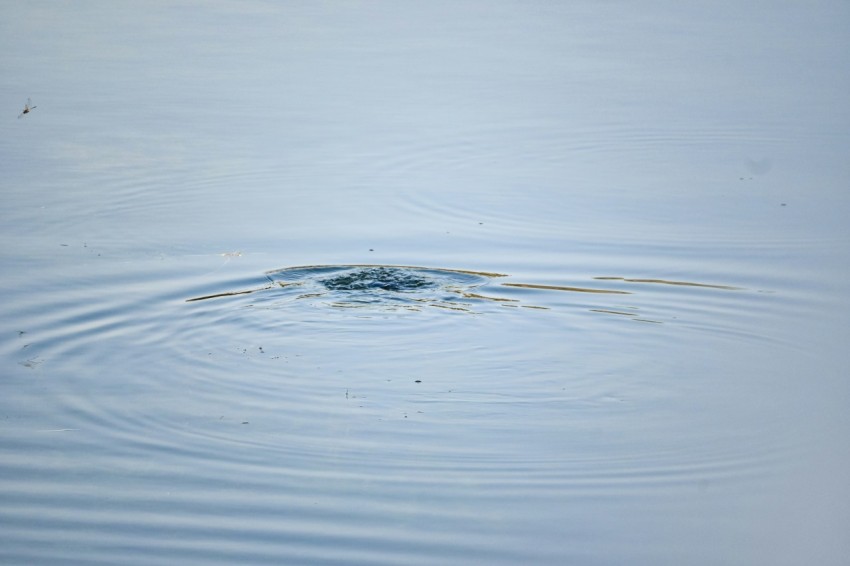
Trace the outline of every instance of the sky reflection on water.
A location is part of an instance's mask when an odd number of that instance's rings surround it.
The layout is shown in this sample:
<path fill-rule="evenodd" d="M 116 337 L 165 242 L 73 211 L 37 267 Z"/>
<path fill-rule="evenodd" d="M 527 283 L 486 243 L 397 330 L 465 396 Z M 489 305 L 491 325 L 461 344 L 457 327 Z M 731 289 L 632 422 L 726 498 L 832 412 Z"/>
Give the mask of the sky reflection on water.
<path fill-rule="evenodd" d="M 143 4 L 31 2 L 0 7 L 2 161 L 0 351 L 0 563 L 261 564 L 666 564 L 840 564 L 850 552 L 848 536 L 847 366 L 850 142 L 847 106 L 850 9 L 840 3 L 716 5 L 474 2 L 188 3 L 160 1 Z M 355 288 L 327 288 L 331 271 Z M 405 294 L 395 283 L 429 282 Z"/>

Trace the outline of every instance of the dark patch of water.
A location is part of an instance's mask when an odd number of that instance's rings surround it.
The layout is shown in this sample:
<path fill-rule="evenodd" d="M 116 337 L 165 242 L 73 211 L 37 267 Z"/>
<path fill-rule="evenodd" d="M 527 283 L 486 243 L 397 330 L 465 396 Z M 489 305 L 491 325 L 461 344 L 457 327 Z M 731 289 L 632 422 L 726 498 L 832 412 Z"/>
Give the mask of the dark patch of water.
<path fill-rule="evenodd" d="M 405 268 L 387 267 L 369 267 L 357 269 L 327 278 L 318 281 L 329 290 L 350 291 L 380 290 L 395 292 L 407 292 L 433 288 L 439 285 L 438 281 L 422 274 Z"/>

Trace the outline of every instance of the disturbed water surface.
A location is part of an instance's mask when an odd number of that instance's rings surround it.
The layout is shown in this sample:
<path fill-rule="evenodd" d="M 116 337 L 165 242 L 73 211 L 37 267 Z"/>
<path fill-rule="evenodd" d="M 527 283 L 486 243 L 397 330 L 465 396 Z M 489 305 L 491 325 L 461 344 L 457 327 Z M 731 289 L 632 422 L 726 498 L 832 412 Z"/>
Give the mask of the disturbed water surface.
<path fill-rule="evenodd" d="M 320 299 L 320 303 L 340 307 L 368 307 L 382 309 L 408 308 L 414 310 L 423 305 L 444 306 L 460 305 L 460 298 L 477 298 L 481 296 L 471 294 L 473 289 L 487 282 L 489 278 L 504 276 L 500 274 L 404 266 L 352 265 L 348 266 L 316 266 L 294 267 L 271 271 L 266 275 L 273 285 L 259 289 L 232 292 L 188 299 L 194 301 L 233 295 L 252 293 L 256 291 L 284 288 L 291 299 Z"/>
<path fill-rule="evenodd" d="M 62 6 L 38 2 L 0 8 L 3 198 L 0 214 L 0 564 L 842 564 L 850 552 L 847 345 L 849 238 L 848 10 L 841 4 L 691 7 L 618 3 L 232 3 Z"/>

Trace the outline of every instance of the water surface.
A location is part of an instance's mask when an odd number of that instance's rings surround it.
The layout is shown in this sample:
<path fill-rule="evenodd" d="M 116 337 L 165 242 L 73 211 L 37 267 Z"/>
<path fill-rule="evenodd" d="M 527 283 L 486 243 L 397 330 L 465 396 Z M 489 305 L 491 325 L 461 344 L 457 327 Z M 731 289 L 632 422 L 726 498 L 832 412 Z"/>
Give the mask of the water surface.
<path fill-rule="evenodd" d="M 847 440 L 848 216 L 847 9 L 839 4 L 711 5 L 477 2 L 417 4 L 378 2 L 308 4 L 151 2 L 143 10 L 119 5 L 34 3 L 2 7 L 2 176 L 0 314 L 0 562 L 12 564 L 840 564 L 850 552 Z M 29 96 L 37 108 L 17 119 Z"/>

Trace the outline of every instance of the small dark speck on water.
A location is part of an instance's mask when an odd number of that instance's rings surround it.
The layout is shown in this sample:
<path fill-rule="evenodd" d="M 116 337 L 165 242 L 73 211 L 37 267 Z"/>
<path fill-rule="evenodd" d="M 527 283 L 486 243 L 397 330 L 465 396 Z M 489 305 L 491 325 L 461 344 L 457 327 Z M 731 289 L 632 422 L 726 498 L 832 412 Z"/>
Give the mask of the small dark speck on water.
<path fill-rule="evenodd" d="M 421 383 L 421 380 L 415 380 L 415 383 Z"/>
<path fill-rule="evenodd" d="M 245 425 L 249 424 L 249 422 L 248 421 L 244 421 L 240 424 Z"/>

